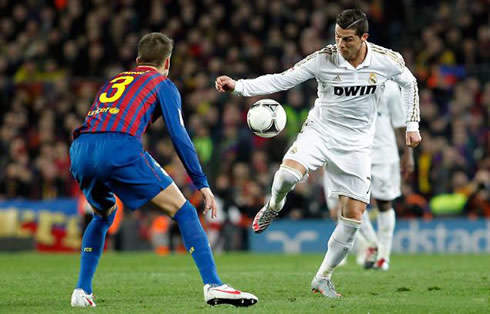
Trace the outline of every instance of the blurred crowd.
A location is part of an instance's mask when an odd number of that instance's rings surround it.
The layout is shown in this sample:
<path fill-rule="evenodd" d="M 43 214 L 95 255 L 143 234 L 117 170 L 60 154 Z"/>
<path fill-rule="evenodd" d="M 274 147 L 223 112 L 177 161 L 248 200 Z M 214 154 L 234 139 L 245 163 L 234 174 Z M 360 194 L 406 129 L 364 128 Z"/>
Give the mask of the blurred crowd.
<path fill-rule="evenodd" d="M 370 20 L 370 41 L 401 52 L 408 66 L 418 78 L 420 94 L 422 146 L 415 150 L 416 170 L 411 179 L 403 184 L 403 196 L 395 203 L 398 215 L 407 217 L 428 216 L 448 213 L 490 217 L 490 143 L 489 134 L 490 88 L 489 76 L 490 34 L 487 0 L 424 1 L 420 0 L 402 1 L 376 0 L 370 1 L 283 0 L 226 1 L 210 0 L 157 0 L 147 1 L 125 0 L 28 0 L 24 1 L 0 0 L 0 197 L 43 199 L 77 196 L 79 191 L 69 172 L 69 148 L 72 130 L 80 125 L 98 88 L 104 80 L 121 71 L 134 67 L 139 37 L 148 32 L 160 31 L 175 39 L 170 75 L 182 94 L 185 122 L 223 213 L 217 229 L 229 222 L 238 227 L 245 227 L 267 197 L 273 176 L 284 153 L 294 139 L 316 97 L 316 83 L 313 79 L 292 90 L 271 96 L 286 106 L 288 118 L 287 129 L 275 138 L 268 140 L 256 137 L 247 129 L 245 121 L 247 108 L 258 98 L 242 98 L 216 93 L 213 80 L 221 73 L 235 78 L 254 77 L 265 73 L 282 72 L 307 55 L 334 41 L 335 16 L 344 8 L 358 7 L 367 13 Z M 144 140 L 147 148 L 197 206 L 199 197 L 175 154 L 162 120 L 152 126 Z M 329 216 L 322 185 L 322 173 L 320 169 L 290 194 L 283 215 L 295 218 Z"/>

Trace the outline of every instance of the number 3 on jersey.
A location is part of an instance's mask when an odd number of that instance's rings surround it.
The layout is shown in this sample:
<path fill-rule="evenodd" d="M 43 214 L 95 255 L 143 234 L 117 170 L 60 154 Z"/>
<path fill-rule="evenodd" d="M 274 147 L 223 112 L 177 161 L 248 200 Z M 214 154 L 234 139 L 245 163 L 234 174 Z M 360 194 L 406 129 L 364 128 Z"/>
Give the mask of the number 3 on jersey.
<path fill-rule="evenodd" d="M 105 92 L 100 95 L 99 100 L 102 104 L 103 103 L 113 102 L 119 99 L 125 90 L 127 85 L 128 85 L 134 80 L 134 76 L 120 76 L 110 81 L 110 83 L 113 83 L 111 87 L 117 89 L 114 95 L 110 97 L 107 97 L 107 93 Z"/>

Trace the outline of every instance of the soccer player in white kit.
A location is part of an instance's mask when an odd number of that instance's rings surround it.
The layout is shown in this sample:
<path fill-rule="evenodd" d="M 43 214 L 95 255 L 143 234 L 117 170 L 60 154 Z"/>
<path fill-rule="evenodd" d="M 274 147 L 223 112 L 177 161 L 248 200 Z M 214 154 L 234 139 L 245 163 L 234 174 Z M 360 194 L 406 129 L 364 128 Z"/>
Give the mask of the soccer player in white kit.
<path fill-rule="evenodd" d="M 366 259 L 364 263 L 365 268 L 376 268 L 388 270 L 389 266 L 393 234 L 395 226 L 395 212 L 392 207 L 392 201 L 401 195 L 400 186 L 401 182 L 400 169 L 400 160 L 395 132 L 404 134 L 406 124 L 405 115 L 400 87 L 394 82 L 390 80 L 385 83 L 384 92 L 378 104 L 374 141 L 373 141 L 371 170 L 372 194 L 378 208 L 378 235 L 374 230 L 367 211 L 364 212 L 357 240 L 361 240 L 361 236 L 366 243 L 367 247 Z M 409 147 L 405 147 L 401 161 L 401 172 L 405 178 L 413 172 L 414 167 L 413 150 Z M 328 202 L 330 210 L 335 210 L 337 200 L 330 198 Z M 328 182 L 325 175 L 324 180 L 325 194 L 328 195 Z M 361 255 L 365 252 L 357 252 Z"/>
<path fill-rule="evenodd" d="M 351 249 L 361 222 L 362 216 L 370 199 L 371 181 L 371 148 L 375 130 L 376 105 L 387 80 L 392 79 L 402 87 L 402 93 L 407 109 L 407 121 L 406 144 L 413 147 L 418 145 L 421 139 L 418 129 L 419 113 L 417 84 L 415 78 L 406 67 L 400 54 L 368 42 L 368 23 L 366 15 L 361 10 L 344 10 L 337 16 L 335 31 L 336 45 L 330 45 L 310 55 L 285 72 L 260 76 L 254 79 L 244 79 L 236 81 L 227 76 L 221 76 L 216 79 L 216 87 L 219 92 L 229 91 L 242 96 L 266 95 L 289 89 L 311 78 L 315 78 L 318 83 L 318 96 L 299 135 L 286 154 L 279 169 L 275 174 L 272 186 L 270 200 L 257 214 L 253 222 L 253 228 L 256 233 L 263 232 L 277 215 L 284 205 L 287 193 L 310 172 L 326 165 L 329 189 L 333 195 L 338 195 L 341 206 L 341 214 L 340 221 L 329 239 L 327 253 L 311 284 L 313 290 L 331 298 L 339 297 L 330 278 L 335 268 Z"/>

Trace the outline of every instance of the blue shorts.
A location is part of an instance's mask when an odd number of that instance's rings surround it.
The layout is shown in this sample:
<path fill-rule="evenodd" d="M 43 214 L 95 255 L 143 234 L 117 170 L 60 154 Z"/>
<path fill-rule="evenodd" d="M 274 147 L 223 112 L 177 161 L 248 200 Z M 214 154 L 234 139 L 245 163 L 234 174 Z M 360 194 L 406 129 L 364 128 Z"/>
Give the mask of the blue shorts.
<path fill-rule="evenodd" d="M 135 137 L 124 133 L 107 132 L 103 133 L 84 133 L 74 140 L 70 148 L 71 172 L 90 204 L 99 211 L 104 211 L 112 207 L 115 203 L 115 193 L 127 207 L 134 210 L 142 206 L 152 199 L 162 190 L 169 186 L 173 181 L 157 162 L 152 158 L 150 154 L 144 151 L 141 142 Z"/>

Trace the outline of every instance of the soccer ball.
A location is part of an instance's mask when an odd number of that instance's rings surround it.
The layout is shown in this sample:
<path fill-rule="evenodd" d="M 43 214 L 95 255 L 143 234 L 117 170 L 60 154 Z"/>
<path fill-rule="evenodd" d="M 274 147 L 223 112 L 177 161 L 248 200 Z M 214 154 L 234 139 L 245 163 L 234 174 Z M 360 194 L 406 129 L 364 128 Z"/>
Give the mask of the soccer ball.
<path fill-rule="evenodd" d="M 247 122 L 250 129 L 258 136 L 265 138 L 270 138 L 275 136 L 283 130 L 286 124 L 287 119 L 285 110 L 277 101 L 270 99 L 263 99 L 254 103 L 249 110 L 247 116 Z"/>

